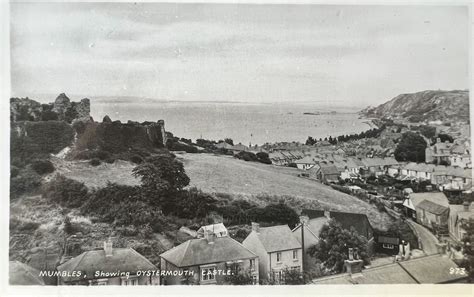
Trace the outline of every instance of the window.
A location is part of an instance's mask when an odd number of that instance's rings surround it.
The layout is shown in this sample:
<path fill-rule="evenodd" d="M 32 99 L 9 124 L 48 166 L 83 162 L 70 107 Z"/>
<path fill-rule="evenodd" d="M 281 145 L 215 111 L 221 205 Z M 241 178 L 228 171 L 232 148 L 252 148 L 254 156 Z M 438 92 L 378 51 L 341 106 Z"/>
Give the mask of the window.
<path fill-rule="evenodd" d="M 384 248 L 389 249 L 394 249 L 394 245 L 393 244 L 389 244 L 385 243 L 381 246 Z"/>
<path fill-rule="evenodd" d="M 281 253 L 282 252 L 277 252 L 277 262 L 281 262 L 281 255 L 282 257 Z"/>
<path fill-rule="evenodd" d="M 254 270 L 255 268 L 255 259 L 250 259 L 250 270 Z"/>
<path fill-rule="evenodd" d="M 215 280 L 215 267 L 207 267 L 209 268 L 204 268 L 202 269 L 201 278 L 202 281 L 210 281 Z"/>
<path fill-rule="evenodd" d="M 127 277 L 122 277 L 121 281 L 121 285 L 126 286 L 134 286 L 138 285 L 138 279 L 135 277 L 125 278 Z"/>
<path fill-rule="evenodd" d="M 254 275 L 252 277 L 252 284 L 255 285 L 259 282 L 257 282 L 257 277 L 258 276 Z"/>
<path fill-rule="evenodd" d="M 293 260 L 298 260 L 298 250 L 293 250 Z"/>

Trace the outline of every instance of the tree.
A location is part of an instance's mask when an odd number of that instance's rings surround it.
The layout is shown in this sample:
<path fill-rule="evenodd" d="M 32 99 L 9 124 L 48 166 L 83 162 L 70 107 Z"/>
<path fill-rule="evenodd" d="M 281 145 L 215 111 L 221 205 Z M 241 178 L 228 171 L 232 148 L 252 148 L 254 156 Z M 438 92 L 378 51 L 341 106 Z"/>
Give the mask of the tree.
<path fill-rule="evenodd" d="M 174 200 L 181 190 L 189 184 L 190 180 L 186 173 L 182 163 L 175 159 L 175 155 L 160 155 L 149 157 L 142 163 L 136 166 L 133 170 L 133 176 L 141 178 L 142 183 L 141 187 L 146 198 L 151 204 L 160 205 L 163 209 L 167 209 L 173 205 Z"/>
<path fill-rule="evenodd" d="M 359 235 L 353 227 L 349 230 L 342 228 L 341 224 L 333 220 L 331 220 L 328 225 L 323 226 L 320 235 L 320 239 L 318 243 L 308 249 L 308 253 L 319 261 L 324 268 L 332 272 L 339 273 L 343 271 L 344 266 L 344 262 L 348 257 L 348 248 L 357 248 L 359 252 L 359 256 L 365 263 L 369 263 L 369 257 L 367 251 L 367 239 L 364 237 Z"/>
<path fill-rule="evenodd" d="M 396 149 L 395 150 L 394 154 L 397 161 L 425 162 L 425 151 L 427 144 L 423 137 L 415 133 L 411 132 L 407 132 L 402 134 L 401 140 L 400 140 Z"/>
<path fill-rule="evenodd" d="M 454 141 L 453 137 L 447 134 L 441 134 L 443 133 L 439 134 L 438 133 L 438 137 L 442 143 L 443 142 L 448 141 L 448 142 L 453 143 Z"/>
<path fill-rule="evenodd" d="M 226 275 L 225 280 L 226 283 L 233 285 L 251 285 L 253 284 L 253 280 L 250 273 L 247 271 L 237 271 L 238 269 L 234 268 L 236 264 L 232 264 L 234 265 L 230 267 L 230 270 L 234 272 L 230 275 Z"/>
<path fill-rule="evenodd" d="M 465 258 L 460 265 L 461 267 L 465 268 L 469 276 L 469 282 L 474 282 L 474 219 L 470 218 L 469 221 L 463 222 L 462 227 L 466 232 L 465 236 L 463 237 L 462 241 L 464 248 L 464 254 Z"/>
<path fill-rule="evenodd" d="M 299 221 L 299 218 L 295 210 L 291 208 L 282 202 L 277 203 L 279 204 L 270 204 L 264 207 L 264 212 L 263 216 L 260 220 L 271 223 L 286 224 L 290 226 L 290 228 L 294 228 Z"/>
<path fill-rule="evenodd" d="M 304 276 L 302 272 L 300 270 L 294 269 L 290 269 L 286 268 L 283 272 L 283 276 L 285 284 L 288 285 L 298 285 L 305 284 Z"/>
<path fill-rule="evenodd" d="M 234 145 L 234 143 L 232 139 L 230 138 L 225 138 L 224 141 L 225 142 L 231 145 Z"/>

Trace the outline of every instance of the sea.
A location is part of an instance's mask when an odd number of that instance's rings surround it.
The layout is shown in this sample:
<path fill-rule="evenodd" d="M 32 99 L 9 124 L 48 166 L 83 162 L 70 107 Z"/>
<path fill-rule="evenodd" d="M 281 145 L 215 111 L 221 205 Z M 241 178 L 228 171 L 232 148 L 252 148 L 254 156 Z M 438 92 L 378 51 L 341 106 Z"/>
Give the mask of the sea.
<path fill-rule="evenodd" d="M 176 101 L 142 102 L 120 102 L 91 101 L 91 114 L 95 121 L 101 121 L 106 114 L 113 120 L 119 120 L 123 122 L 130 120 L 138 122 L 164 120 L 166 130 L 179 137 L 195 140 L 201 138 L 217 141 L 226 138 L 232 138 L 234 142 L 249 145 L 280 142 L 305 142 L 309 135 L 318 139 L 327 137 L 358 133 L 372 128 L 369 120 L 360 118 L 356 111 L 361 109 L 342 106 L 330 106 L 313 103 L 270 103 L 208 102 L 180 102 Z"/>

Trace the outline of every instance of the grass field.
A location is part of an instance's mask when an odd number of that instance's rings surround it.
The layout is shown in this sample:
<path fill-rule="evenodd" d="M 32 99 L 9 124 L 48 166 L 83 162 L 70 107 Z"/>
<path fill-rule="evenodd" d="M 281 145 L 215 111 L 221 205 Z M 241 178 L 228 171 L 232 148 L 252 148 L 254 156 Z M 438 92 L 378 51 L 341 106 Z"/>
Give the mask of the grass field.
<path fill-rule="evenodd" d="M 385 229 L 392 220 L 386 213 L 381 213 L 373 205 L 360 200 L 354 197 L 340 192 L 318 182 L 298 177 L 299 172 L 296 168 L 283 167 L 239 160 L 229 156 L 202 154 L 184 154 L 177 157 L 184 163 L 186 172 L 191 180 L 191 185 L 210 193 L 226 193 L 258 200 L 259 195 L 293 196 L 298 200 L 316 200 L 324 208 L 340 211 L 362 213 L 367 215 L 372 225 L 380 229 Z"/>

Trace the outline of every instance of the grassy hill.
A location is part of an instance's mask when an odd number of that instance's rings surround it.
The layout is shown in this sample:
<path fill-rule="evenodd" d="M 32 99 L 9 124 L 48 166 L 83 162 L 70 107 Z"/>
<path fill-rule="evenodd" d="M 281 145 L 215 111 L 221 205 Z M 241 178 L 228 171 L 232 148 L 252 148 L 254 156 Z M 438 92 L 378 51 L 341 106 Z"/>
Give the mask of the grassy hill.
<path fill-rule="evenodd" d="M 349 195 L 340 192 L 318 182 L 298 177 L 299 170 L 293 168 L 276 166 L 239 160 L 229 156 L 218 156 L 206 154 L 184 154 L 177 157 L 184 163 L 186 172 L 191 180 L 191 185 L 210 193 L 224 193 L 259 202 L 258 200 L 267 200 L 268 196 L 291 196 L 303 202 L 317 201 L 322 207 L 340 211 L 363 213 L 367 215 L 372 225 L 378 228 L 385 229 L 391 221 L 390 217 L 384 213 L 380 213 L 374 206 Z M 264 203 L 269 201 L 259 201 Z"/>

